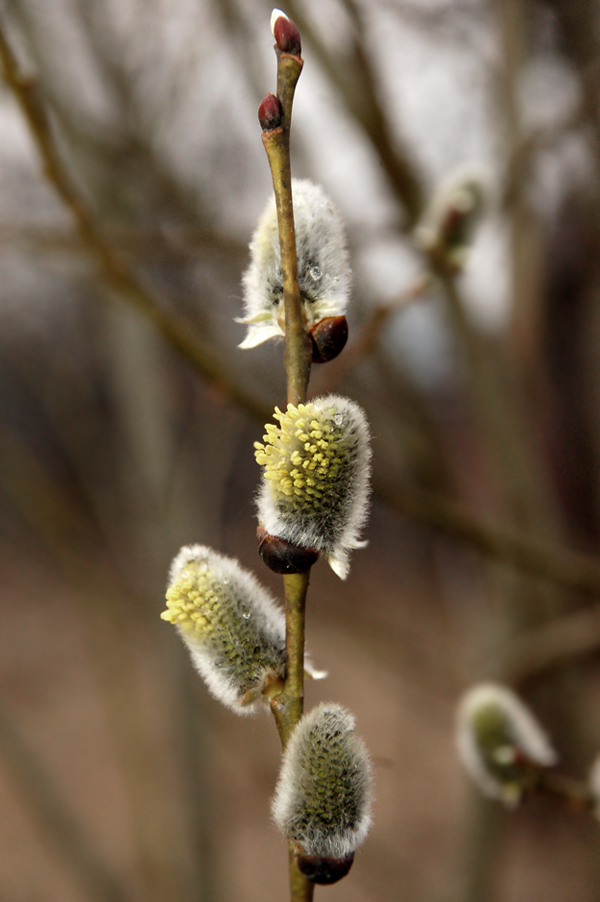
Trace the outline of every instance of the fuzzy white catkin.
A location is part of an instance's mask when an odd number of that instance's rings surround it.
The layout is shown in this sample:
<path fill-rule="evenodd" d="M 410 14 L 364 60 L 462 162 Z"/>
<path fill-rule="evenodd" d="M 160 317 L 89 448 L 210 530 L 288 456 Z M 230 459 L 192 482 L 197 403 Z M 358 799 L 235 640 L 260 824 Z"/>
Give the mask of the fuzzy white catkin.
<path fill-rule="evenodd" d="M 594 800 L 593 811 L 596 818 L 600 820 L 600 755 L 598 755 L 594 761 L 590 770 L 589 779 L 589 789 Z"/>
<path fill-rule="evenodd" d="M 457 720 L 457 744 L 460 756 L 467 771 L 486 795 L 499 800 L 510 807 L 517 806 L 526 790 L 532 767 L 549 767 L 556 763 L 557 756 L 546 734 L 534 716 L 512 691 L 502 686 L 490 683 L 478 685 L 465 694 L 459 706 Z"/>
<path fill-rule="evenodd" d="M 171 565 L 167 595 L 167 610 L 161 614 L 162 619 L 175 624 L 188 649 L 193 663 L 215 698 L 239 714 L 250 713 L 270 686 L 281 682 L 285 676 L 285 614 L 264 587 L 235 560 L 220 554 L 205 546 L 193 545 L 182 548 Z M 313 671 L 308 661 L 306 671 L 316 678 L 324 675 Z"/>
<path fill-rule="evenodd" d="M 279 779 L 272 804 L 274 822 L 290 842 L 300 846 L 305 855 L 341 858 L 353 852 L 365 839 L 371 823 L 371 768 L 367 749 L 355 730 L 355 720 L 348 711 L 335 703 L 323 703 L 304 716 L 294 729 L 284 753 Z"/>
<path fill-rule="evenodd" d="M 292 179 L 292 187 L 299 288 L 305 325 L 308 330 L 317 322 L 326 317 L 343 315 L 347 306 L 351 284 L 351 275 L 345 230 L 341 217 L 322 187 L 308 180 Z M 245 308 L 245 316 L 237 321 L 248 325 L 247 336 L 239 347 L 251 348 L 270 338 L 284 335 L 285 320 L 283 297 L 283 281 L 275 199 L 271 197 L 260 219 L 250 245 L 251 262 L 242 279 Z"/>
<path fill-rule="evenodd" d="M 487 189 L 485 174 L 476 167 L 463 167 L 451 173 L 438 187 L 415 232 L 416 241 L 424 250 L 444 256 L 447 264 L 456 269 L 461 269 L 467 261 L 476 229 L 482 217 Z"/>
<path fill-rule="evenodd" d="M 266 532 L 301 547 L 314 549 L 324 554 L 333 570 L 343 579 L 348 575 L 350 550 L 366 545 L 358 538 L 368 516 L 370 465 L 371 455 L 368 424 L 363 411 L 354 401 L 332 394 L 296 406 L 289 404 L 284 414 L 276 407 L 275 417 L 280 425 L 267 424 L 263 443 L 255 443 L 257 462 L 264 467 L 263 481 L 258 498 L 258 519 Z"/>

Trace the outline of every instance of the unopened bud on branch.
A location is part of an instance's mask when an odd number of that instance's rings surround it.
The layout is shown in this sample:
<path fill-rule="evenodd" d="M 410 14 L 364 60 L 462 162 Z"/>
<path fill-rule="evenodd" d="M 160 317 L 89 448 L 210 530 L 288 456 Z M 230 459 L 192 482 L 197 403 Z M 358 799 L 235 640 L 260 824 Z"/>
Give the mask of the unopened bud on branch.
<path fill-rule="evenodd" d="M 468 259 L 476 228 L 481 218 L 484 206 L 484 188 L 482 179 L 477 173 L 463 171 L 454 173 L 440 185 L 423 217 L 421 224 L 416 229 L 416 239 L 426 252 L 431 254 L 444 266 L 452 270 L 459 270 L 463 268 Z"/>
<path fill-rule="evenodd" d="M 362 409 L 354 402 L 332 394 L 297 406 L 289 404 L 285 413 L 276 408 L 274 416 L 279 425 L 267 424 L 263 443 L 255 442 L 255 458 L 264 469 L 263 482 L 258 499 L 258 521 L 269 536 L 278 537 L 293 545 L 323 553 L 334 571 L 344 580 L 349 570 L 349 552 L 355 548 L 364 547 L 366 542 L 359 541 L 359 534 L 367 519 L 371 452 L 368 425 Z"/>
<path fill-rule="evenodd" d="M 348 335 L 348 324 L 345 316 L 338 316 L 334 317 L 327 317 L 321 320 L 310 329 L 310 336 L 312 344 L 312 363 L 318 363 L 329 362 L 339 355 L 347 343 Z"/>
<path fill-rule="evenodd" d="M 167 609 L 160 617 L 176 626 L 191 655 L 192 662 L 216 698 L 239 714 L 249 713 L 263 695 L 267 699 L 280 691 L 285 675 L 285 618 L 282 610 L 251 573 L 242 568 L 237 561 L 219 554 L 206 546 L 195 545 L 182 548 L 172 563 L 167 594 Z M 306 670 L 311 673 L 309 663 Z"/>
<path fill-rule="evenodd" d="M 278 9 L 273 9 L 271 17 L 271 31 L 278 47 L 282 52 L 292 54 L 297 56 L 301 56 L 301 39 L 299 30 L 295 23 L 282 11 Z"/>
<path fill-rule="evenodd" d="M 260 526 L 257 529 L 257 537 L 259 542 L 258 551 L 265 564 L 273 571 L 280 574 L 288 574 L 306 572 L 319 559 L 319 552 L 314 549 L 299 547 L 279 537 L 270 535 Z"/>
<path fill-rule="evenodd" d="M 458 714 L 457 741 L 459 752 L 465 767 L 482 791 L 488 796 L 499 800 L 509 807 L 516 807 L 528 790 L 535 787 L 539 770 L 556 764 L 557 756 L 545 733 L 533 715 L 526 707 L 509 689 L 493 684 L 483 684 L 475 687 L 466 694 L 460 705 Z"/>
<path fill-rule="evenodd" d="M 281 123 L 282 113 L 282 108 L 279 99 L 273 94 L 269 93 L 263 99 L 259 106 L 258 113 L 259 122 L 263 131 L 271 130 L 279 127 Z"/>
<path fill-rule="evenodd" d="M 296 849 L 296 856 L 300 869 L 313 881 L 319 883 L 333 883 L 348 872 L 356 849 L 365 839 L 371 823 L 371 771 L 368 753 L 363 742 L 356 734 L 353 715 L 337 704 L 323 703 L 302 718 L 295 728 L 284 753 L 281 771 L 272 806 L 275 823 Z"/>

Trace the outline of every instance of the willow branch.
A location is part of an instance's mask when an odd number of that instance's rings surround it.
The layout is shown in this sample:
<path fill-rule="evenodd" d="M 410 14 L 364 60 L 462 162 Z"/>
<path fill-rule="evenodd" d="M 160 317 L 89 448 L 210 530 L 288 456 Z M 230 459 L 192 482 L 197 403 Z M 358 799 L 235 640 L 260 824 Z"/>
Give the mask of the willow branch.
<path fill-rule="evenodd" d="M 594 794 L 588 783 L 551 770 L 541 769 L 537 776 L 536 789 L 541 792 L 559 798 L 574 812 L 593 811 L 597 804 Z"/>
<path fill-rule="evenodd" d="M 282 109 L 278 127 L 263 131 L 263 140 L 271 171 L 276 204 L 283 282 L 285 321 L 285 346 L 284 356 L 287 384 L 287 399 L 289 404 L 298 405 L 306 400 L 312 357 L 311 341 L 303 321 L 298 276 L 291 178 L 290 139 L 293 100 L 296 86 L 302 70 L 303 62 L 299 54 L 283 52 L 276 46 L 278 59 L 277 80 L 277 97 Z M 310 572 L 284 575 L 286 631 L 286 677 L 282 692 L 270 703 L 284 750 L 295 726 L 303 715 L 304 689 L 305 604 Z M 301 874 L 296 861 L 292 844 L 289 848 L 290 889 L 292 902 L 311 902 L 315 885 Z"/>

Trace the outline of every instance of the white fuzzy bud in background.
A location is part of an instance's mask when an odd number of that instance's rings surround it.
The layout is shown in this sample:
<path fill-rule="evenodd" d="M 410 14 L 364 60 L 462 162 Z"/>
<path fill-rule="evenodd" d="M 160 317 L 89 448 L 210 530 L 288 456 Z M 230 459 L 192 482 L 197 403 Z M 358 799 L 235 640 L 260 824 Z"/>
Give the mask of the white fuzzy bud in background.
<path fill-rule="evenodd" d="M 593 802 L 591 807 L 594 815 L 597 819 L 600 819 L 600 755 L 598 755 L 594 761 L 590 770 L 589 779 L 589 791 L 593 799 Z"/>
<path fill-rule="evenodd" d="M 343 579 L 348 575 L 350 550 L 366 545 L 357 538 L 367 519 L 371 454 L 367 421 L 362 409 L 354 402 L 332 394 L 296 406 L 289 404 L 283 413 L 276 407 L 274 416 L 280 425 L 267 424 L 263 443 L 255 442 L 255 458 L 264 469 L 263 482 L 258 499 L 258 515 L 260 524 L 268 534 L 281 538 L 294 545 L 315 550 L 324 554 L 333 570 Z"/>
<path fill-rule="evenodd" d="M 515 807 L 529 789 L 535 786 L 537 771 L 556 764 L 557 756 L 542 728 L 533 715 L 511 690 L 495 684 L 482 684 L 475 687 L 465 695 L 459 707 L 457 729 L 457 743 L 460 756 L 467 771 L 486 795 L 499 800 L 509 807 Z"/>
<path fill-rule="evenodd" d="M 453 271 L 461 270 L 467 261 L 476 228 L 483 214 L 485 192 L 483 179 L 480 173 L 473 170 L 462 169 L 458 172 L 453 173 L 438 187 L 415 232 L 416 241 L 426 251 L 435 256 L 438 261 Z"/>
<path fill-rule="evenodd" d="M 282 610 L 251 573 L 245 570 L 233 559 L 223 556 L 204 546 L 194 545 L 183 547 L 172 563 L 167 594 L 167 610 L 161 614 L 161 618 L 175 625 L 188 649 L 193 663 L 215 698 L 239 714 L 250 713 L 262 696 L 267 698 L 280 691 L 285 675 L 285 618 Z M 307 672 L 315 677 L 323 675 L 312 673 L 307 663 Z"/>
<path fill-rule="evenodd" d="M 292 179 L 292 187 L 299 287 L 304 323 L 308 331 L 323 318 L 343 315 L 347 306 L 351 284 L 351 274 L 344 225 L 334 205 L 321 187 L 308 180 Z M 249 325 L 247 336 L 239 347 L 251 348 L 271 338 L 285 335 L 285 321 L 281 259 L 275 199 L 272 195 L 260 219 L 250 245 L 251 262 L 243 277 L 245 317 L 236 321 Z"/>
<path fill-rule="evenodd" d="M 289 841 L 298 847 L 301 855 L 329 859 L 349 859 L 348 869 L 355 849 L 365 840 L 371 823 L 371 767 L 366 747 L 354 730 L 355 722 L 350 713 L 337 704 L 323 703 L 304 716 L 296 726 L 285 750 L 279 779 L 272 804 L 273 817 L 276 824 Z M 335 882 L 330 880 L 315 882 Z"/>

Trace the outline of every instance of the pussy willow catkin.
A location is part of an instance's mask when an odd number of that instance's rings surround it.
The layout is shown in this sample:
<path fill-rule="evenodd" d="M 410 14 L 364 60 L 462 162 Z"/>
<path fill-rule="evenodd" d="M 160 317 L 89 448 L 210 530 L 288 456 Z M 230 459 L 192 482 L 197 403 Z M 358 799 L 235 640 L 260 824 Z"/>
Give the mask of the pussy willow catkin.
<path fill-rule="evenodd" d="M 263 695 L 267 697 L 278 692 L 285 676 L 285 618 L 281 609 L 253 575 L 241 567 L 237 561 L 219 554 L 208 547 L 194 545 L 182 548 L 172 563 L 167 594 L 167 609 L 160 617 L 176 626 L 191 655 L 192 661 L 213 695 L 224 704 L 240 714 L 249 713 Z M 308 661 L 306 671 L 316 677 L 325 675 L 313 672 Z"/>
<path fill-rule="evenodd" d="M 371 821 L 371 769 L 366 747 L 355 731 L 355 720 L 348 711 L 335 703 L 323 703 L 304 716 L 296 726 L 285 750 L 279 779 L 272 804 L 273 820 L 289 841 L 297 845 L 304 855 L 331 858 L 342 858 L 354 852 L 366 837 Z"/>
<path fill-rule="evenodd" d="M 514 807 L 535 781 L 535 770 L 556 764 L 557 756 L 542 728 L 529 710 L 512 691 L 504 687 L 490 683 L 477 685 L 464 696 L 459 707 L 457 722 L 457 744 L 463 764 L 484 794 L 501 801 L 509 807 Z"/>
<path fill-rule="evenodd" d="M 312 548 L 324 554 L 333 570 L 343 579 L 349 571 L 349 552 L 365 545 L 358 537 L 368 515 L 370 464 L 371 456 L 368 425 L 362 409 L 354 402 L 332 394 L 297 406 L 289 404 L 285 413 L 276 408 L 274 416 L 279 425 L 267 424 L 263 443 L 255 442 L 255 458 L 263 468 L 263 482 L 258 499 L 258 515 L 260 524 L 270 534 L 302 547 Z"/>
<path fill-rule="evenodd" d="M 292 186 L 299 288 L 305 327 L 309 329 L 322 318 L 343 315 L 347 306 L 351 284 L 351 275 L 345 230 L 340 215 L 322 187 L 307 180 L 292 179 Z M 243 277 L 245 316 L 237 322 L 248 324 L 248 332 L 240 348 L 251 348 L 270 338 L 284 335 L 285 322 L 283 296 L 283 278 L 275 201 L 273 196 L 264 210 L 250 244 L 250 264 Z"/>

